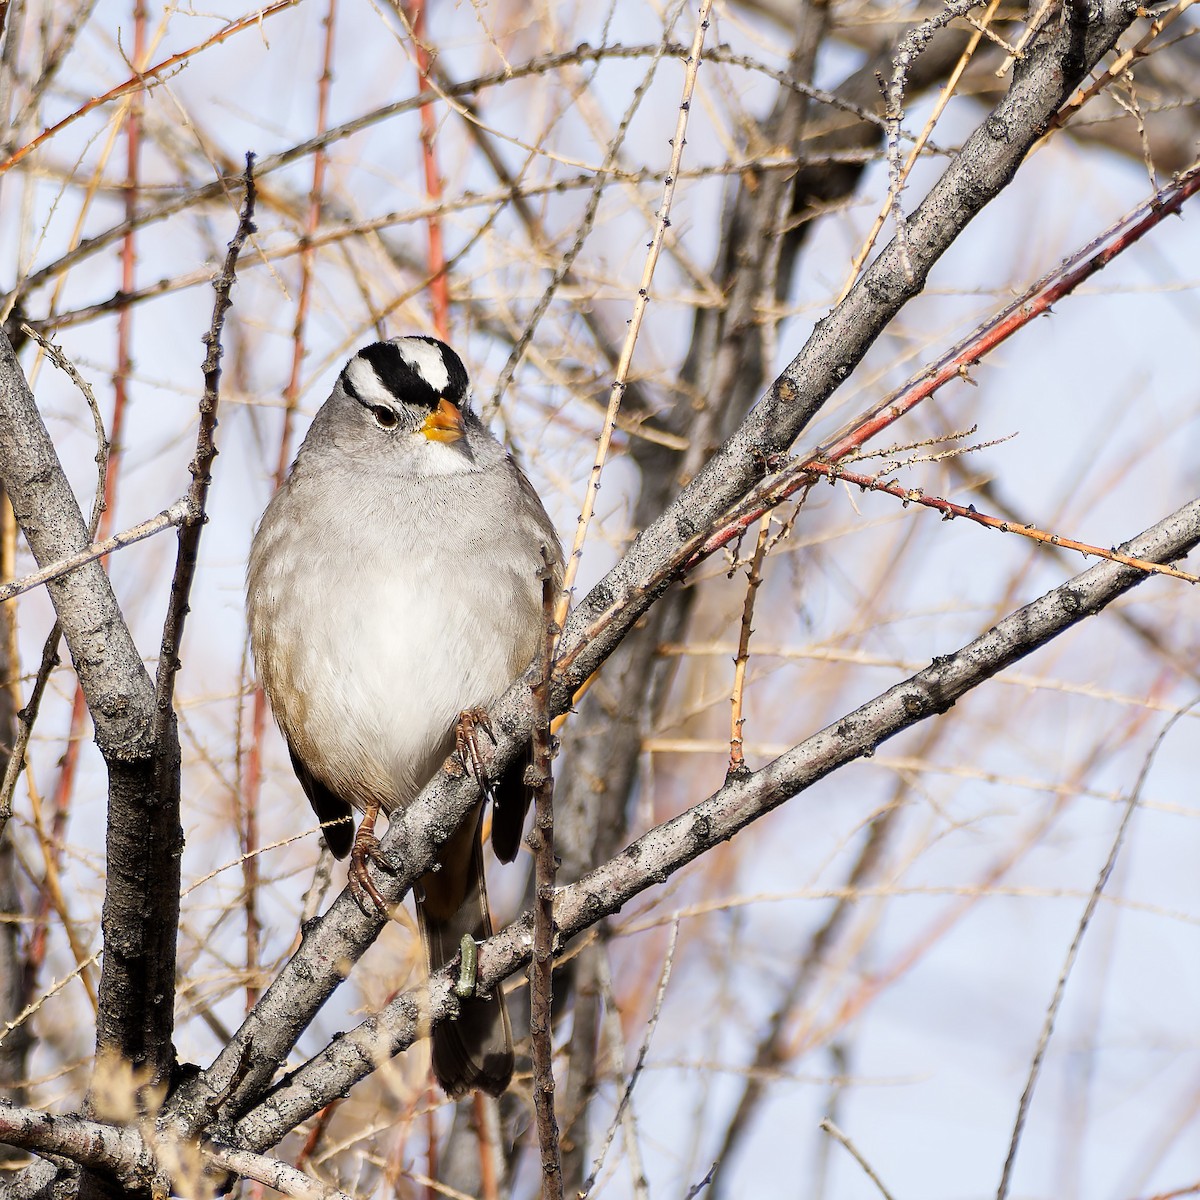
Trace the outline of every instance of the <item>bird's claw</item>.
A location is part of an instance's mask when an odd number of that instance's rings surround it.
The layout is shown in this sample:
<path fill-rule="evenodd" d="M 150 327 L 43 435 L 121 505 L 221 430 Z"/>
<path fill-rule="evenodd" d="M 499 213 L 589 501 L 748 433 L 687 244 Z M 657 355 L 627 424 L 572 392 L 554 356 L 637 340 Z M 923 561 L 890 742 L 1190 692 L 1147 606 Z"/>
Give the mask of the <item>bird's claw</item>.
<path fill-rule="evenodd" d="M 461 711 L 455 726 L 455 753 L 465 769 L 469 769 L 483 792 L 490 795 L 490 782 L 486 765 L 477 738 L 477 731 L 482 730 L 495 747 L 496 739 L 486 711 L 477 707 Z"/>
<path fill-rule="evenodd" d="M 348 885 L 353 896 L 364 912 L 368 912 L 367 901 L 371 902 L 381 916 L 390 918 L 390 907 L 371 878 L 368 869 L 368 864 L 373 863 L 382 870 L 394 874 L 394 870 L 382 852 L 379 839 L 364 821 L 356 833 L 351 853 L 348 872 Z"/>

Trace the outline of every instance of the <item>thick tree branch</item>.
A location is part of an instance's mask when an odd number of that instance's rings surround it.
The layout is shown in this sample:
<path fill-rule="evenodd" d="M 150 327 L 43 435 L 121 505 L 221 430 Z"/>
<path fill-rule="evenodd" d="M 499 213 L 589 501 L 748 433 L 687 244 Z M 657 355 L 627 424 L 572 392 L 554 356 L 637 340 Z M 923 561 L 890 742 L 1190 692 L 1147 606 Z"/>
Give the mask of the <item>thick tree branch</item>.
<path fill-rule="evenodd" d="M 137 1125 L 115 1125 L 89 1120 L 75 1115 L 59 1116 L 28 1108 L 0 1105 L 0 1139 L 34 1152 L 68 1160 L 111 1177 L 130 1190 L 156 1189 L 164 1194 L 203 1194 L 216 1191 L 217 1180 L 227 1173 L 264 1183 L 283 1195 L 302 1200 L 351 1200 L 344 1192 L 324 1184 L 285 1163 L 235 1147 L 208 1142 L 196 1146 L 152 1142 Z M 203 1178 L 212 1171 L 215 1178 Z"/>
<path fill-rule="evenodd" d="M 10 1143 L 35 1152 L 68 1159 L 85 1167 L 101 1171 L 130 1187 L 148 1186 L 155 1173 L 154 1157 L 136 1126 L 118 1126 L 90 1120 L 75 1115 L 59 1116 L 34 1109 L 0 1106 L 0 1138 Z"/>
<path fill-rule="evenodd" d="M 100 563 L 94 560 L 69 575 L 50 581 L 48 587 L 95 723 L 96 741 L 106 758 L 130 760 L 145 752 L 154 702 L 153 685 L 126 626 L 109 581 Z M 85 522 L 7 336 L 0 329 L 0 478 L 8 491 L 17 520 L 39 566 L 47 567 L 88 548 L 90 540 Z"/>
<path fill-rule="evenodd" d="M 194 524 L 181 543 L 181 560 L 165 635 L 159 700 L 116 602 L 108 577 L 98 561 L 88 562 L 47 584 L 76 666 L 108 771 L 107 876 L 102 923 L 105 946 L 97 1022 L 97 1066 L 89 1096 L 89 1110 L 99 1114 L 128 1110 L 131 1091 L 165 1081 L 174 1062 L 172 1036 L 182 834 L 179 816 L 179 744 L 171 707 L 170 680 L 174 673 L 187 589 L 194 563 L 215 415 L 215 392 L 206 419 L 202 416 L 197 481 L 189 498 Z M 0 333 L 0 475 L 9 490 L 16 516 L 39 565 L 53 564 L 87 548 L 89 533 L 8 340 Z M 223 314 L 232 280 L 232 264 L 217 309 Z M 250 199 L 231 259 L 248 231 Z"/>
<path fill-rule="evenodd" d="M 176 923 L 181 837 L 178 814 L 178 773 L 161 772 L 162 762 L 178 757 L 177 739 L 168 754 L 157 753 L 153 744 L 154 690 L 100 562 L 93 561 L 47 585 L 86 698 L 109 776 L 108 879 L 103 925 L 106 951 L 102 971 L 97 1040 L 99 1054 L 108 1064 L 119 1057 L 139 1067 L 143 1083 L 165 1078 L 171 1064 Z M 0 476 L 8 490 L 17 519 L 38 563 L 44 566 L 82 550 L 90 541 L 83 518 L 7 337 L 0 333 Z"/>
<path fill-rule="evenodd" d="M 1143 571 L 1107 561 L 1094 566 L 1009 615 L 979 637 L 854 710 L 756 772 L 733 780 L 702 802 L 644 834 L 613 859 L 557 892 L 554 909 L 558 945 L 621 909 L 625 903 L 847 763 L 871 754 L 885 741 L 931 717 L 944 713 L 970 691 L 1106 606 L 1149 577 Z M 455 1018 L 458 1009 L 452 969 L 435 975 L 426 986 L 403 994 L 381 1012 L 338 1039 L 291 1076 L 236 1126 L 236 1142 L 265 1150 L 391 1056 L 405 1050 L 439 1020 Z M 1161 563 L 1178 559 L 1200 543 L 1200 501 L 1196 499 L 1123 546 L 1122 551 Z M 531 960 L 533 917 L 528 913 L 479 948 L 478 987 L 490 989 Z"/>

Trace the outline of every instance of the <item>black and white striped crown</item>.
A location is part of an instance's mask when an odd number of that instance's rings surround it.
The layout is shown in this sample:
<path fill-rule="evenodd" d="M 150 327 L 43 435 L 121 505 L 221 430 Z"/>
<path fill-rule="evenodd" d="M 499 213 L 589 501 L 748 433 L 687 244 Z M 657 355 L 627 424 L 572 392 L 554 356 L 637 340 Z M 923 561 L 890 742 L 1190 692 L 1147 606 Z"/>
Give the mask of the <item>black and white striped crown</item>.
<path fill-rule="evenodd" d="M 373 343 L 359 350 L 342 371 L 340 380 L 344 390 L 352 398 L 368 406 L 384 401 L 393 400 L 432 410 L 444 399 L 459 407 L 466 405 L 469 392 L 469 378 L 461 359 L 448 345 L 432 337 L 410 336 Z"/>

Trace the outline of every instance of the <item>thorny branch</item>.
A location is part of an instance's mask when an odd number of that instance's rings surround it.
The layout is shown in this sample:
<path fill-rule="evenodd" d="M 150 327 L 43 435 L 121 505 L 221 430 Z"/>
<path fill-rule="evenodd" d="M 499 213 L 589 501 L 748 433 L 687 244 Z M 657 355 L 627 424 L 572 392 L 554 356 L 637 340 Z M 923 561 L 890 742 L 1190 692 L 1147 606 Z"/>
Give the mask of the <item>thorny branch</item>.
<path fill-rule="evenodd" d="M 1200 190 L 1200 164 L 1179 177 L 1041 279 L 908 382 L 848 424 L 830 440 L 768 476 L 729 513 L 718 532 L 702 542 L 691 565 L 742 536 L 765 513 L 811 484 L 815 476 L 835 478 L 843 474 L 842 465 L 853 460 L 862 446 L 953 379 L 970 380 L 969 368 L 1037 317 L 1048 313 L 1053 305 L 1171 215 L 1178 214 L 1184 202 Z M 959 505 L 955 515 L 972 515 Z M 1092 548 L 1080 543 L 1072 547 L 1090 552 Z"/>
<path fill-rule="evenodd" d="M 1080 552 L 1085 557 L 1099 557 L 1133 567 L 1150 575 L 1166 575 L 1191 584 L 1200 583 L 1200 576 L 1170 565 L 1154 563 L 1134 558 L 1112 549 L 1106 549 L 1055 533 L 1040 530 L 1030 524 L 1015 524 L 1008 520 L 977 511 L 974 505 L 963 505 L 937 497 L 925 495 L 920 489 L 906 488 L 877 475 L 865 476 L 810 459 L 805 466 L 806 472 L 827 478 L 831 484 L 842 481 L 862 490 L 887 494 L 902 501 L 905 507 L 911 504 L 941 512 L 945 520 L 960 518 L 987 528 L 1018 535 L 1043 544 Z"/>

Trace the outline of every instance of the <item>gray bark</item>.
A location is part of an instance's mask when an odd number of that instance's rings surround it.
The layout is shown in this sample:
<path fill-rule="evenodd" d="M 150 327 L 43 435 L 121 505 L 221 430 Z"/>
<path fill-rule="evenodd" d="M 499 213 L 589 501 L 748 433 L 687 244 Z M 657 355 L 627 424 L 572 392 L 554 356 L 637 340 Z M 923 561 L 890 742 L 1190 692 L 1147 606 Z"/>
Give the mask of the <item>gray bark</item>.
<path fill-rule="evenodd" d="M 1140 570 L 1105 560 L 1021 607 L 980 636 L 854 710 L 757 771 L 730 780 L 713 795 L 644 834 L 614 858 L 556 893 L 555 920 L 561 943 L 621 909 L 625 903 L 847 763 L 872 754 L 888 739 L 947 710 L 968 692 L 1106 606 L 1149 577 Z M 380 1014 L 361 1023 L 308 1062 L 237 1124 L 236 1142 L 255 1150 L 265 1149 L 421 1035 L 424 1022 L 455 1016 L 454 973 L 445 969 L 430 980 L 428 986 L 401 995 Z M 1124 553 L 1159 562 L 1175 561 L 1200 543 L 1200 502 L 1197 498 L 1120 548 Z M 479 948 L 479 987 L 490 988 L 530 961 L 533 917 L 528 913 Z"/>
<path fill-rule="evenodd" d="M 172 1043 L 175 957 L 182 836 L 179 819 L 179 746 L 172 721 L 160 747 L 154 743 L 155 691 L 100 562 L 92 562 L 47 585 L 93 719 L 96 740 L 108 770 L 107 883 L 102 920 L 105 947 L 99 993 L 96 1060 L 107 1067 L 120 1059 L 142 1071 L 146 1083 L 166 1081 L 173 1063 Z M 84 520 L 8 339 L 0 332 L 0 479 L 10 496 L 17 521 L 39 565 L 52 563 L 85 547 L 89 540 Z M 92 1101 L 103 1106 L 105 1078 L 98 1075 Z"/>

